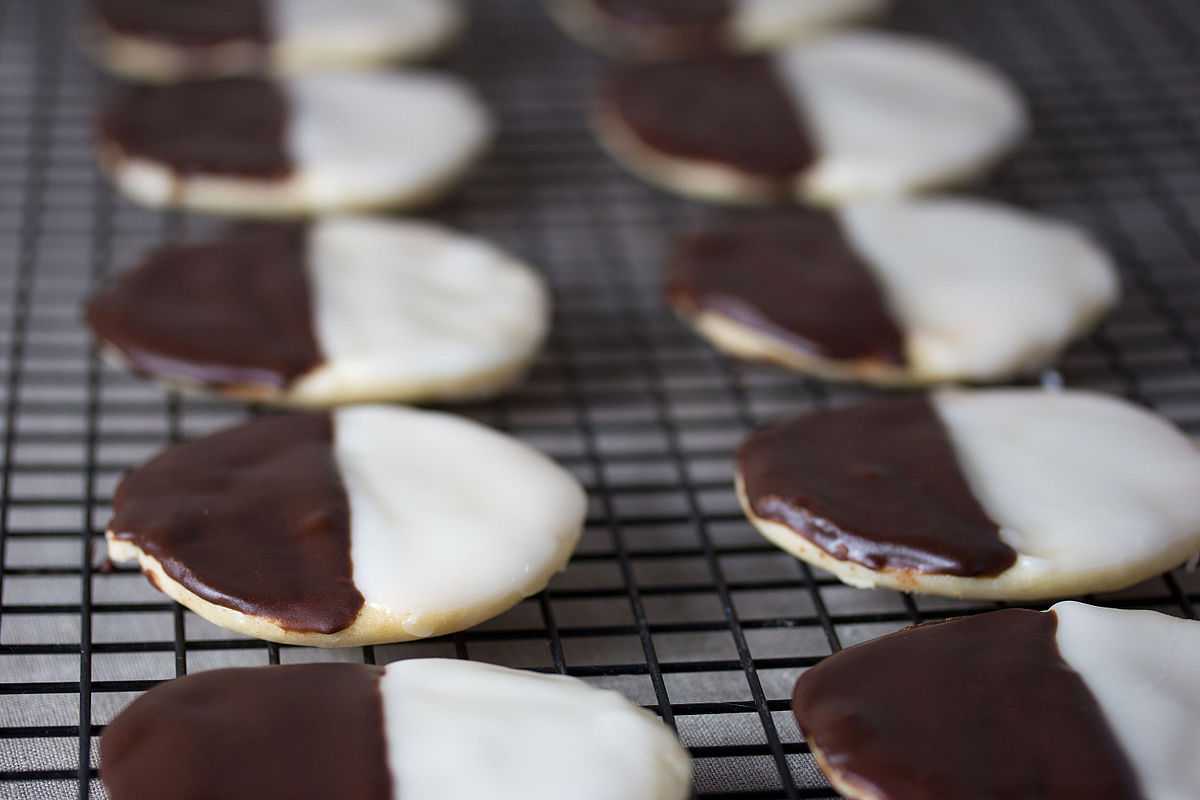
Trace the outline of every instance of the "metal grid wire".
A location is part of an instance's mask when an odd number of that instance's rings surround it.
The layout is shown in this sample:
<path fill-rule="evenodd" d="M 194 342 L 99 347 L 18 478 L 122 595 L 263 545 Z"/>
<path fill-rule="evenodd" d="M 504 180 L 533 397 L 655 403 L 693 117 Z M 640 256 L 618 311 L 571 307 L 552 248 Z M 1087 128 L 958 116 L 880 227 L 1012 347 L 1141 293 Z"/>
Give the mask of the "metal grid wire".
<path fill-rule="evenodd" d="M 503 132 L 495 152 L 438 217 L 507 246 L 547 271 L 558 307 L 549 348 L 526 385 L 503 401 L 468 408 L 467 413 L 533 443 L 575 471 L 591 491 L 589 523 L 579 554 L 548 591 L 489 624 L 455 636 L 419 643 L 334 652 L 271 645 L 229 634 L 168 602 L 133 570 L 102 570 L 102 530 L 118 475 L 170 442 L 225 426 L 247 413 L 238 405 L 171 394 L 102 364 L 78 322 L 80 302 L 95 284 L 162 240 L 203 235 L 210 221 L 137 209 L 114 196 L 92 165 L 88 122 L 103 83 L 76 53 L 76 9 L 60 0 L 0 0 L 0 399 L 4 458 L 0 475 L 0 798 L 105 797 L 96 775 L 96 744 L 105 724 L 137 693 L 184 672 L 235 664 L 449 655 L 575 675 L 622 692 L 660 713 L 692 750 L 701 797 L 833 798 L 789 716 L 787 697 L 798 673 L 838 648 L 926 619 L 985 609 L 985 605 L 850 589 L 763 543 L 741 516 L 731 488 L 731 451 L 748 430 L 767 418 L 853 399 L 856 392 L 721 358 L 672 318 L 658 298 L 661 251 L 672 234 L 730 213 L 671 198 L 626 176 L 600 153 L 586 127 L 585 107 L 601 62 L 555 32 L 532 0 L 475 1 L 475 25 L 449 66 L 477 84 L 500 116 Z M 947 38 L 1000 65 L 1024 87 L 1036 111 L 1037 136 L 985 191 L 1084 223 L 1100 235 L 1119 259 L 1127 292 L 1123 305 L 1096 335 L 1073 349 L 1052 379 L 1132 397 L 1197 433 L 1200 428 L 1200 219 L 1200 7 L 1189 0 L 1012 0 L 901 0 L 893 26 Z M 1182 570 L 1096 601 L 1194 616 L 1200 580 Z"/>

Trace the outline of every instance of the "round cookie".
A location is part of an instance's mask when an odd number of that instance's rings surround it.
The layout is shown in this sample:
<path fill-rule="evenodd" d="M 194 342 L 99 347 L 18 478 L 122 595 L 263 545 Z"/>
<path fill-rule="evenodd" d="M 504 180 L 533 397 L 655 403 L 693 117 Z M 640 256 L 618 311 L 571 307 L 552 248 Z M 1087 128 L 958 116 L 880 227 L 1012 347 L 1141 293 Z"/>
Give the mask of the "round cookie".
<path fill-rule="evenodd" d="M 493 395 L 522 378 L 549 328 L 549 297 L 537 273 L 486 242 L 426 222 L 326 216 L 307 225 L 256 225 L 239 228 L 224 238 L 202 244 L 166 245 L 92 297 L 87 306 L 87 323 L 114 359 L 177 387 L 202 389 L 255 402 L 317 407 L 368 401 L 444 401 Z"/>
<path fill-rule="evenodd" d="M 949 198 L 851 205 L 832 212 L 791 212 L 774 220 L 727 231 L 700 232 L 680 239 L 668 268 L 665 295 L 676 311 L 723 351 L 743 358 L 769 361 L 791 369 L 828 378 L 892 385 L 924 384 L 951 381 L 998 381 L 1046 366 L 1074 338 L 1087 331 L 1119 298 L 1118 278 L 1109 258 L 1086 234 L 1071 226 L 993 203 Z"/>
<path fill-rule="evenodd" d="M 849 800 L 939 800 L 952 797 L 985 797 L 1003 800 L 1049 797 L 1182 800 L 1200 795 L 1200 766 L 1178 749 L 1194 732 L 1200 681 L 1193 666 L 1200 657 L 1200 624 L 1150 611 L 1123 611 L 1065 602 L 1046 612 L 1011 609 L 910 628 L 842 651 L 802 674 L 793 693 L 793 710 L 814 756 L 837 790 Z"/>
<path fill-rule="evenodd" d="M 208 798 L 346 798 L 350 800 L 454 800 L 483 797 L 535 800 L 682 800 L 689 796 L 690 766 L 688 755 L 665 725 L 615 692 L 596 689 L 575 678 L 540 674 L 452 659 L 410 659 L 379 667 L 341 662 L 207 671 L 164 683 L 135 700 L 106 728 L 100 742 L 101 776 L 112 800 L 144 800 L 151 797 Z"/>
<path fill-rule="evenodd" d="M 109 557 L 116 562 L 136 561 L 156 587 L 214 624 L 255 637 L 280 642 L 332 647 L 412 640 L 461 630 L 498 615 L 539 590 L 565 565 L 581 533 L 586 508 L 585 495 L 571 475 L 526 445 L 457 416 L 395 407 L 360 406 L 327 413 L 267 417 L 169 449 L 124 477 L 117 489 L 106 534 Z"/>
<path fill-rule="evenodd" d="M 1200 448 L 1166 421 L 1129 403 L 1089 392 L 1003 389 L 982 391 L 948 391 L 816 412 L 756 432 L 743 443 L 737 456 L 737 489 L 745 514 L 766 538 L 795 556 L 827 570 L 847 584 L 947 596 L 999 600 L 1028 600 L 1122 589 L 1178 565 L 1200 549 Z"/>
<path fill-rule="evenodd" d="M 85 41 L 97 60 L 111 72 L 136 80 L 159 82 L 253 74 L 296 74 L 305 72 L 381 66 L 391 62 L 421 60 L 440 51 L 457 38 L 465 23 L 465 13 L 456 0 L 305 0 L 91 0 L 91 19 Z"/>
<path fill-rule="evenodd" d="M 664 188 L 705 200 L 746 203 L 793 200 L 832 205 L 870 198 L 887 198 L 969 180 L 992 166 L 1023 138 L 1028 127 L 1024 104 L 1011 83 L 991 68 L 948 47 L 920 39 L 884 33 L 853 32 L 836 34 L 760 57 L 720 58 L 629 66 L 617 70 L 603 85 L 594 120 L 601 143 L 627 168 Z"/>
<path fill-rule="evenodd" d="M 385 73 L 332 73 L 277 80 L 242 78 L 129 88 L 110 102 L 98 120 L 99 163 L 125 195 L 146 205 L 250 216 L 289 216 L 381 207 L 408 208 L 429 204 L 450 190 L 485 149 L 492 135 L 491 117 L 468 86 L 457 78 L 429 71 L 408 70 Z"/>
<path fill-rule="evenodd" d="M 889 4 L 885 0 L 685 0 L 546 0 L 548 11 L 564 30 L 583 43 L 618 57 L 645 59 L 675 58 L 722 51 L 753 52 L 770 49 L 881 13 Z"/>

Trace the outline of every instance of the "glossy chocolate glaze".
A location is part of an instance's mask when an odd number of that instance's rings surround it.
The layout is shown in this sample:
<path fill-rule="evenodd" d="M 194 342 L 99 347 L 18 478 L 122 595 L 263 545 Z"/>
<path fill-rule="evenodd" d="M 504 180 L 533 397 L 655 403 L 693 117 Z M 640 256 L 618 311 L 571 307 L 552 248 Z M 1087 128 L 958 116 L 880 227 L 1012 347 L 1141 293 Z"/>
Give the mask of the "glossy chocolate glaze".
<path fill-rule="evenodd" d="M 333 420 L 328 414 L 297 414 L 264 418 L 169 449 L 124 477 L 117 489 L 108 530 L 119 540 L 129 541 L 160 562 L 167 575 L 207 601 L 275 622 L 288 631 L 334 633 L 352 625 L 365 601 L 353 582 L 350 548 L 350 507 L 333 452 Z"/>
<path fill-rule="evenodd" d="M 228 669 L 203 672 L 162 684 L 135 700 L 104 731 L 100 744 L 100 773 L 111 800 L 147 800 L 152 797 L 179 800 L 296 800 L 300 798 L 352 798 L 356 800 L 390 800 L 393 793 L 387 758 L 381 687 L 382 668 L 359 664 L 331 663 Z"/>
<path fill-rule="evenodd" d="M 796 178 L 815 161 L 817 155 L 814 143 L 789 94 L 767 58 L 727 57 L 671 63 L 660 63 L 627 67 L 615 73 L 606 83 L 601 100 L 603 112 L 616 115 L 642 144 L 664 157 L 709 162 L 727 167 L 776 184 L 781 197 L 792 195 Z"/>
<path fill-rule="evenodd" d="M 140 264 L 91 297 L 86 309 L 87 323 L 99 340 L 116 349 L 134 370 L 164 379 L 213 387 L 259 387 L 280 390 L 324 361 L 314 331 L 306 267 L 306 227 L 283 225 L 250 225 L 223 239 L 201 244 L 173 244 L 155 250 Z"/>
<path fill-rule="evenodd" d="M 205 46 L 237 42 L 266 43 L 270 35 L 264 0 L 91 0 L 94 17 L 108 29 L 122 34 L 147 38 L 182 46 Z"/>
<path fill-rule="evenodd" d="M 1054 614 L 1012 609 L 946 622 L 926 624 L 845 650 L 802 674 L 794 690 L 792 708 L 807 740 L 822 753 L 828 767 L 848 784 L 879 800 L 946 800 L 950 798 L 986 798 L 1002 800 L 1140 800 L 1136 776 L 1089 688 L 1061 657 L 1056 640 L 1057 619 Z"/>
<path fill-rule="evenodd" d="M 188 82 L 169 86 L 141 86 L 124 90 L 110 102 L 99 118 L 99 132 L 103 147 L 117 149 L 122 156 L 152 160 L 182 175 L 198 174 L 283 180 L 291 175 L 295 168 L 285 139 L 289 113 L 287 97 L 278 84 L 268 80 L 247 78 Z"/>
<path fill-rule="evenodd" d="M 592 0 L 597 10 L 606 17 L 609 24 L 618 28 L 620 36 L 651 54 L 660 53 L 668 55 L 721 50 L 733 9 L 732 0 Z"/>
<path fill-rule="evenodd" d="M 783 524 L 839 560 L 853 562 L 875 570 L 897 570 L 964 576 L 992 576 L 1013 565 L 1017 553 L 1000 539 L 998 526 L 990 520 L 967 484 L 948 433 L 929 399 L 920 396 L 871 402 L 847 409 L 818 411 L 755 433 L 739 449 L 738 466 L 748 503 L 757 517 Z"/>
<path fill-rule="evenodd" d="M 669 302 L 685 316 L 711 311 L 761 332 L 805 354 L 827 359 L 865 361 L 897 365 L 904 364 L 904 335 L 886 305 L 884 295 L 868 267 L 849 244 L 836 219 L 829 213 L 797 212 L 771 222 L 727 231 L 693 234 L 679 240 L 669 265 L 666 289 Z"/>

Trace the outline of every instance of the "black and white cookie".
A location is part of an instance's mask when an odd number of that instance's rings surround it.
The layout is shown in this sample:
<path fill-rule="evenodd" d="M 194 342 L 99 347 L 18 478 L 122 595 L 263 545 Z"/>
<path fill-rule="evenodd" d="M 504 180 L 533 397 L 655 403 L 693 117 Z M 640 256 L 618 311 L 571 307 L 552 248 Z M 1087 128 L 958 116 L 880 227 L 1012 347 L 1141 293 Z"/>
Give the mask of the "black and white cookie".
<path fill-rule="evenodd" d="M 889 197 L 965 181 L 987 170 L 1023 138 L 1027 128 L 1025 105 L 1010 82 L 989 67 L 938 43 L 893 34 L 859 32 L 837 34 L 760 57 L 731 57 L 630 66 L 615 71 L 602 88 L 594 121 L 602 143 L 628 168 L 663 187 L 702 199 L 729 202 L 806 201 L 823 204 L 839 204 L 858 199 Z"/>
<path fill-rule="evenodd" d="M 462 660 L 410 659 L 379 667 L 341 662 L 207 671 L 164 683 L 135 700 L 105 730 L 100 744 L 101 776 L 111 800 L 144 800 L 155 797 L 236 800 L 295 800 L 299 798 L 343 798 L 347 800 L 471 800 L 484 797 L 535 800 L 683 800 L 689 795 L 690 758 L 666 726 L 616 692 L 595 689 L 574 678 L 533 673 Z"/>
<path fill-rule="evenodd" d="M 331 73 L 279 80 L 240 78 L 132 88 L 119 93 L 99 117 L 99 163 L 126 195 L 143 204 L 251 216 L 289 216 L 363 208 L 410 207 L 431 203 L 453 187 L 490 142 L 492 118 L 469 87 L 457 78 L 429 71 L 407 70 L 384 73 Z"/>
<path fill-rule="evenodd" d="M 88 45 L 105 68 L 130 79 L 158 82 L 252 74 L 290 74 L 330 69 L 365 68 L 393 62 L 417 60 L 436 54 L 456 38 L 466 19 L 458 0 L 198 0 L 92 0 Z"/>
<path fill-rule="evenodd" d="M 669 266 L 666 287 L 667 301 L 717 347 L 739 357 L 767 361 L 828 378 L 858 380 L 882 384 L 924 384 L 949 381 L 996 381 L 1046 366 L 1074 338 L 1088 330 L 1118 300 L 1119 282 L 1109 258 L 1089 237 L 1075 227 L 1018 210 L 980 201 L 933 199 L 850 205 L 832 213 L 800 212 L 738 229 L 694 234 L 680 239 Z"/>
<path fill-rule="evenodd" d="M 737 460 L 739 496 L 747 516 L 766 538 L 799 558 L 826 569 L 848 584 L 950 596 L 1002 600 L 1026 600 L 1122 589 L 1175 566 L 1200 550 L 1200 447 L 1163 419 L 1123 401 L 1089 392 L 1003 389 L 980 391 L 948 391 L 816 412 L 756 432 L 741 445 Z"/>
<path fill-rule="evenodd" d="M 1200 796 L 1200 763 L 1192 755 L 1200 681 L 1195 666 L 1200 657 L 1200 624 L 1150 611 L 1123 611 L 1065 601 L 1045 612 L 1011 609 L 943 622 L 925 624 L 841 651 L 804 673 L 795 686 L 792 709 L 815 757 L 837 790 L 850 800 L 902 800 L 1071 798 L 1117 800 L 1184 800 Z"/>
<path fill-rule="evenodd" d="M 699 0 L 546 0 L 549 11 L 562 28 L 583 43 L 616 56 L 643 59 L 666 59 L 718 52 L 754 52 L 773 48 L 881 13 L 888 5 L 887 0 Z"/>
<path fill-rule="evenodd" d="M 543 588 L 553 574 L 564 567 L 580 535 L 586 508 L 584 493 L 571 475 L 525 444 L 453 415 L 394 407 L 360 406 L 334 412 L 267 417 L 172 448 L 125 476 L 116 491 L 107 536 L 109 557 L 118 562 L 136 561 L 156 587 L 216 625 L 267 640 L 329 647 L 409 640 L 458 631 L 495 616 Z"/>
<path fill-rule="evenodd" d="M 117 360 L 174 386 L 203 389 L 254 401 L 307 406 L 329 406 L 354 402 L 451 400 L 492 395 L 521 379 L 548 330 L 549 297 L 538 274 L 488 243 L 425 222 L 327 216 L 308 225 L 261 225 L 242 227 L 224 239 L 201 244 L 165 245 L 89 300 L 86 320 L 96 336 Z"/>

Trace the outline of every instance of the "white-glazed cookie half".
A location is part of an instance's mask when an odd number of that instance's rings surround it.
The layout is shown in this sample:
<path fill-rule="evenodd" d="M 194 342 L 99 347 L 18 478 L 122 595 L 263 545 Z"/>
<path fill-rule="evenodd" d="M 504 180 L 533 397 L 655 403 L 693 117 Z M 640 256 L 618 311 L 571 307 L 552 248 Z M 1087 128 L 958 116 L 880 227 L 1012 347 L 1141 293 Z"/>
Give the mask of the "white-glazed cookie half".
<path fill-rule="evenodd" d="M 539 590 L 565 565 L 581 533 L 586 506 L 584 492 L 568 473 L 525 444 L 453 415 L 381 406 L 363 406 L 322 414 L 269 417 L 172 448 L 125 477 L 117 491 L 107 539 L 113 561 L 135 561 L 159 589 L 213 623 L 241 633 L 274 641 L 330 647 L 411 640 L 458 631 L 497 615 Z"/>
<path fill-rule="evenodd" d="M 828 570 L 850 585 L 977 599 L 1026 600 L 1119 590 L 1177 566 L 1200 549 L 1200 448 L 1162 418 L 1120 400 L 1088 392 L 1006 389 L 981 391 L 949 391 L 810 414 L 754 433 L 741 447 L 738 458 L 738 493 L 747 516 L 764 536 L 793 555 Z"/>
<path fill-rule="evenodd" d="M 702 232 L 683 237 L 675 248 L 666 283 L 667 298 L 680 314 L 722 350 L 743 358 L 769 361 L 805 373 L 890 385 L 969 381 L 996 381 L 1031 372 L 1052 362 L 1071 341 L 1090 329 L 1118 299 L 1119 283 L 1109 256 L 1084 232 L 1065 223 L 989 202 L 938 198 L 850 205 L 830 213 L 804 212 L 728 230 Z"/>
<path fill-rule="evenodd" d="M 452 189 L 486 148 L 492 136 L 492 117 L 470 88 L 457 78 L 429 71 L 409 70 L 386 73 L 331 73 L 279 80 L 247 79 L 195 82 L 163 87 L 138 87 L 119 94 L 100 117 L 99 162 L 123 193 L 142 204 L 245 216 L 290 216 L 372 208 L 408 208 L 430 204 Z"/>
<path fill-rule="evenodd" d="M 895 34 L 858 32 L 833 35 L 758 58 L 720 59 L 638 65 L 617 70 L 606 83 L 594 117 L 600 140 L 621 163 L 651 182 L 698 199 L 739 203 L 796 200 L 828 205 L 896 196 L 965 182 L 985 172 L 1019 143 L 1029 129 L 1025 107 L 1013 84 L 991 68 L 945 45 Z"/>
<path fill-rule="evenodd" d="M 459 0 L 341 0 L 333 4 L 324 0 L 221 0 L 199 4 L 185 0 L 92 0 L 92 16 L 86 36 L 88 47 L 103 66 L 113 72 L 135 80 L 161 82 L 251 74 L 289 75 L 317 71 L 376 67 L 396 62 L 422 60 L 439 52 L 456 39 L 467 19 Z"/>

